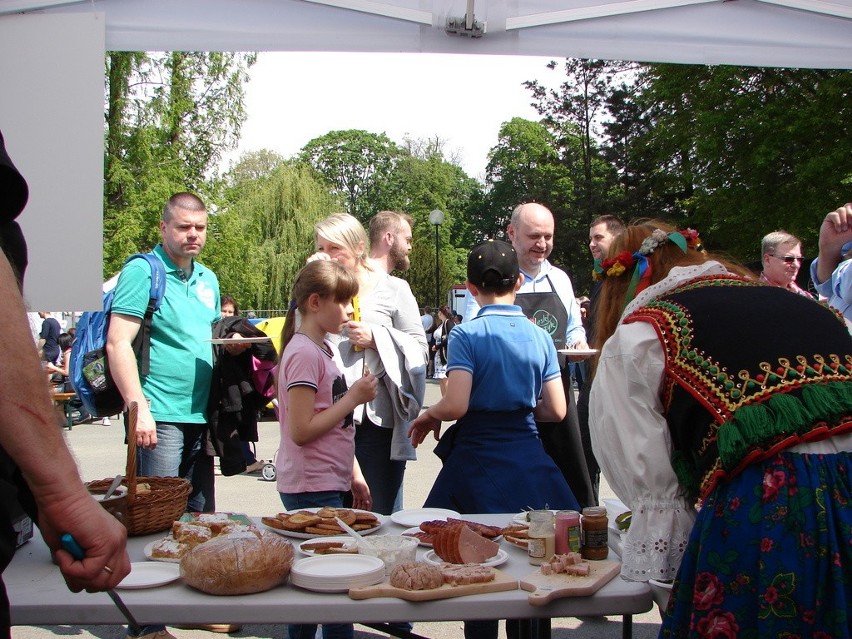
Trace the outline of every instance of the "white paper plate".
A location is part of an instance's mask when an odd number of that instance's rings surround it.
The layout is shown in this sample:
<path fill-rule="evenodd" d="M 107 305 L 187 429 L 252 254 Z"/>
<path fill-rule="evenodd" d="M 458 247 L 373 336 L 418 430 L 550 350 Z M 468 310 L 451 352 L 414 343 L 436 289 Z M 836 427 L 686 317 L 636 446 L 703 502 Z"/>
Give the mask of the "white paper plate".
<path fill-rule="evenodd" d="M 385 580 L 384 568 L 382 571 L 368 577 L 363 577 L 351 580 L 344 583 L 306 582 L 301 580 L 297 577 L 291 579 L 291 584 L 303 589 L 323 593 L 344 593 L 353 588 L 375 585 Z"/>
<path fill-rule="evenodd" d="M 299 560 L 293 564 L 290 577 L 293 585 L 306 589 L 319 592 L 347 592 L 350 588 L 376 584 L 384 580 L 385 576 L 384 562 L 380 558 L 363 555 L 320 555 Z"/>
<path fill-rule="evenodd" d="M 445 520 L 449 518 L 461 518 L 460 513 L 452 510 L 437 508 L 420 508 L 397 511 L 390 516 L 392 521 L 397 524 L 408 527 L 417 527 L 422 523 L 426 521 L 437 520 Z"/>
<path fill-rule="evenodd" d="M 179 564 L 182 558 L 168 558 L 152 557 L 152 552 L 153 546 L 162 540 L 156 540 L 146 544 L 143 550 L 145 557 L 149 560 L 158 562 Z"/>
<path fill-rule="evenodd" d="M 571 348 L 569 349 L 559 349 L 556 351 L 560 354 L 576 356 L 591 356 L 597 353 L 599 350 L 590 348 L 586 349 L 577 349 Z"/>
<path fill-rule="evenodd" d="M 291 531 L 279 529 L 263 524 L 265 529 L 276 533 L 286 537 L 301 539 L 313 539 L 325 537 L 326 536 L 311 533 L 307 533 L 296 531 Z M 369 535 L 374 533 L 380 529 L 386 521 L 383 515 L 376 513 L 370 513 L 378 518 L 379 524 L 373 528 L 362 530 L 358 530 L 359 534 L 364 535 Z M 302 508 L 301 510 L 308 512 L 317 512 L 321 508 Z M 358 512 L 371 512 L 357 509 L 349 509 Z"/>
<path fill-rule="evenodd" d="M 135 562 L 131 564 L 131 573 L 120 583 L 115 587 L 121 589 L 139 589 L 157 587 L 173 582 L 180 578 L 179 565 L 156 562 Z"/>
<path fill-rule="evenodd" d="M 250 344 L 267 342 L 271 340 L 272 338 L 268 336 L 260 337 L 238 337 L 224 338 L 214 338 L 204 341 L 207 341 L 215 345 L 240 344 Z"/>
<path fill-rule="evenodd" d="M 499 549 L 497 554 L 493 557 L 485 562 L 478 565 L 493 567 L 494 566 L 498 566 L 504 563 L 508 560 L 508 554 L 504 549 Z M 437 556 L 434 550 L 428 550 L 423 557 L 424 561 L 436 565 L 441 565 L 445 562 Z"/>
<path fill-rule="evenodd" d="M 321 537 L 323 536 L 300 542 L 298 546 L 299 550 L 304 554 L 310 556 L 325 556 L 323 555 L 318 555 L 313 551 L 302 547 L 306 544 L 314 543 L 322 541 L 333 542 L 343 542 L 348 546 L 355 546 L 355 541 L 352 537 L 348 536 L 341 536 Z"/>
<path fill-rule="evenodd" d="M 420 528 L 415 526 L 407 529 L 399 534 L 406 536 L 411 536 L 418 540 L 419 545 L 422 546 L 432 548 L 432 543 L 425 542 L 422 540 L 414 536 L 414 533 L 418 533 L 423 532 Z"/>
<path fill-rule="evenodd" d="M 383 581 L 385 576 L 383 571 L 382 574 L 373 579 L 358 581 L 343 585 L 311 584 L 297 583 L 297 581 L 292 581 L 293 585 L 306 590 L 322 593 L 344 593 L 349 591 L 349 589 L 374 585 Z"/>
<path fill-rule="evenodd" d="M 379 569 L 384 570 L 384 562 L 377 557 L 362 555 L 327 555 L 307 558 L 296 561 L 291 568 L 291 574 L 302 577 L 325 579 L 331 578 L 332 580 L 363 576 Z"/>

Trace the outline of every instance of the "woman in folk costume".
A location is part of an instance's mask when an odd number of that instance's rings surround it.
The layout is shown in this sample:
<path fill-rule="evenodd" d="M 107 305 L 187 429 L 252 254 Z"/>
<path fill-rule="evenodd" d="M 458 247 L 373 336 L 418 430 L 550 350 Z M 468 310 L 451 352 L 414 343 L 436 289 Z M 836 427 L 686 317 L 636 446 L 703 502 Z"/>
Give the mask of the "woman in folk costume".
<path fill-rule="evenodd" d="M 698 234 L 654 221 L 632 225 L 614 241 L 607 258 L 595 268 L 603 282 L 596 333 L 601 349 L 591 395 L 591 432 L 595 453 L 612 488 L 634 513 L 624 546 L 622 577 L 634 580 L 675 580 L 661 631 L 662 637 L 850 637 L 852 629 L 852 339 L 836 313 L 817 302 L 749 279 L 741 268 L 701 251 Z"/>

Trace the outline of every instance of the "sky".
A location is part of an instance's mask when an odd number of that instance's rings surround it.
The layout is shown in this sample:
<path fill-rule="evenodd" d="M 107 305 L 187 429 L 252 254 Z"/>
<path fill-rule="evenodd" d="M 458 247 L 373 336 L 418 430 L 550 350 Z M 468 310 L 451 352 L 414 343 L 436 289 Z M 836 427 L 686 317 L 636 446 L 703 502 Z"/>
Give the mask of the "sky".
<path fill-rule="evenodd" d="M 456 155 L 468 175 L 481 180 L 484 176 L 488 150 L 496 144 L 500 126 L 515 116 L 537 121 L 540 117 L 530 105 L 531 92 L 521 85 L 526 80 L 536 79 L 551 86 L 558 84 L 562 73 L 560 69 L 548 70 L 545 65 L 552 59 L 543 57 L 428 54 L 262 52 L 254 66 L 249 69 L 250 80 L 246 86 L 246 108 L 248 117 L 243 126 L 238 149 L 226 157 L 226 165 L 244 152 L 270 149 L 288 158 L 296 154 L 308 141 L 334 130 L 358 129 L 384 134 L 400 145 L 406 137 L 418 139 L 439 137 L 445 141 L 445 155 Z"/>

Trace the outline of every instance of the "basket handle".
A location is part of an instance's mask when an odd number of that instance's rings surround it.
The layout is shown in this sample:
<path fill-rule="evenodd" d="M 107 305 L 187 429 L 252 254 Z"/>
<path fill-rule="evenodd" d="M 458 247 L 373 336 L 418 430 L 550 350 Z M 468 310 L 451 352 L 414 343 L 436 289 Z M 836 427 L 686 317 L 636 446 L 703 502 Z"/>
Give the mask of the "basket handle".
<path fill-rule="evenodd" d="M 133 401 L 129 405 L 127 411 L 127 420 L 128 426 L 127 437 L 128 443 L 126 469 L 126 476 L 128 492 L 128 504 L 134 503 L 136 499 L 137 485 L 137 456 L 136 433 L 138 410 L 137 402 Z"/>

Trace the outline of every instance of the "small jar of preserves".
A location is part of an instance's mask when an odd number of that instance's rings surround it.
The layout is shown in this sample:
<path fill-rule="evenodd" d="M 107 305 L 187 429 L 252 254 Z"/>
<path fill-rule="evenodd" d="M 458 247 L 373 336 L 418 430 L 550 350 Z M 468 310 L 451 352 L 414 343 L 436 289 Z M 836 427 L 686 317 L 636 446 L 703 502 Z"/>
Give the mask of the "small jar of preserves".
<path fill-rule="evenodd" d="M 591 560 L 602 560 L 607 558 L 609 552 L 608 543 L 608 520 L 606 508 L 598 506 L 584 508 L 582 512 L 581 524 L 582 528 L 582 539 L 581 554 L 584 559 Z"/>

